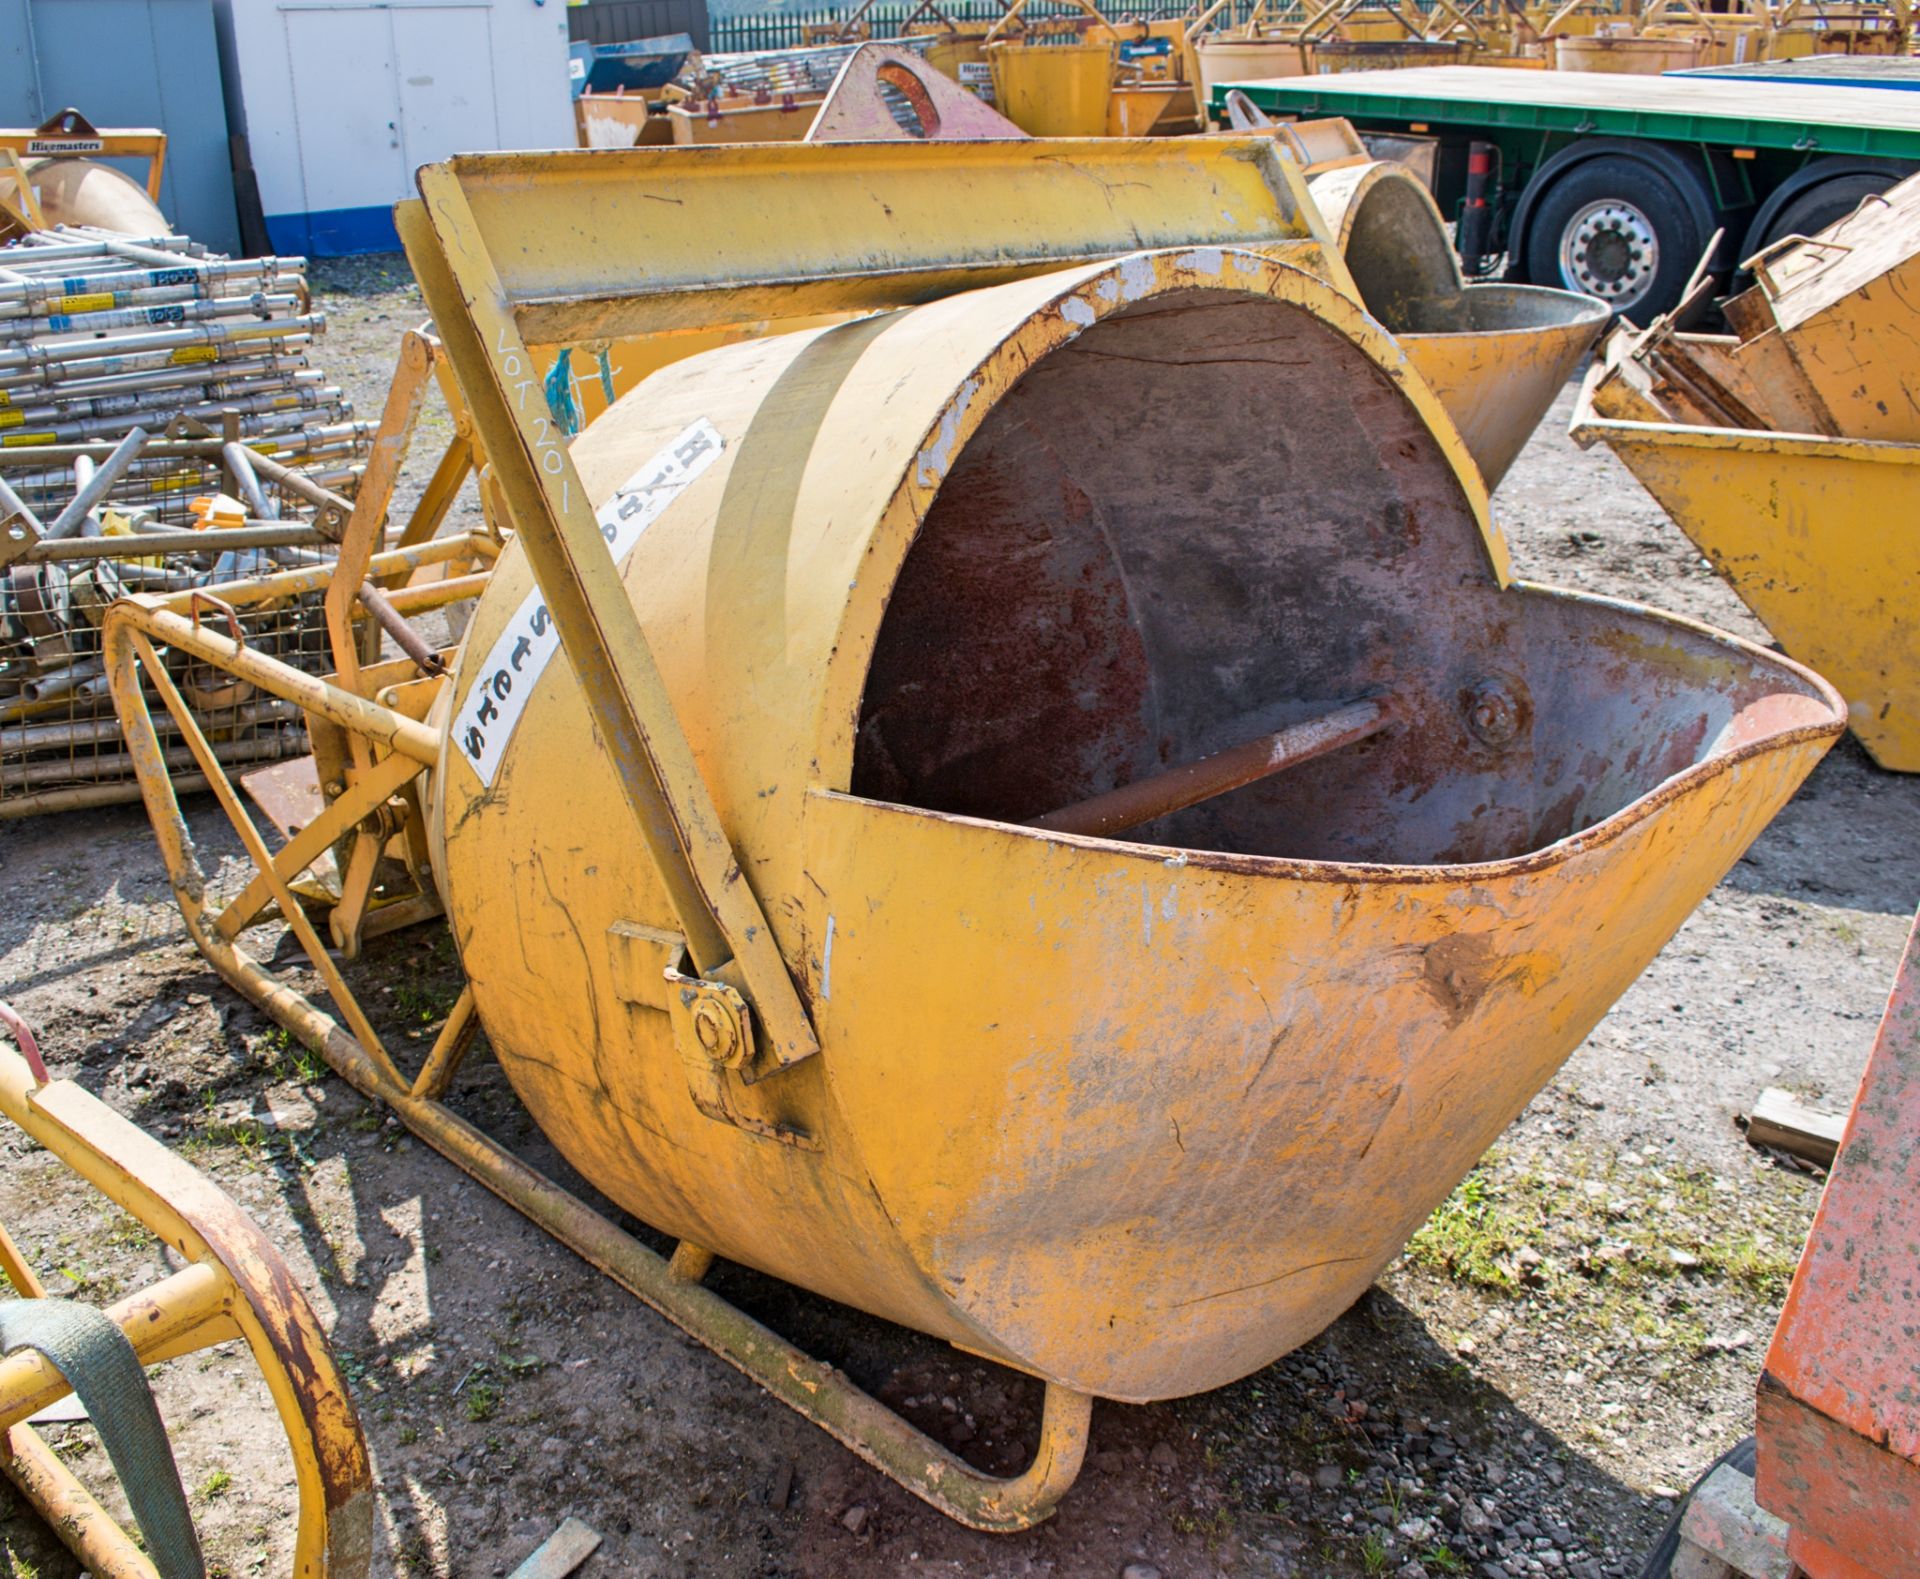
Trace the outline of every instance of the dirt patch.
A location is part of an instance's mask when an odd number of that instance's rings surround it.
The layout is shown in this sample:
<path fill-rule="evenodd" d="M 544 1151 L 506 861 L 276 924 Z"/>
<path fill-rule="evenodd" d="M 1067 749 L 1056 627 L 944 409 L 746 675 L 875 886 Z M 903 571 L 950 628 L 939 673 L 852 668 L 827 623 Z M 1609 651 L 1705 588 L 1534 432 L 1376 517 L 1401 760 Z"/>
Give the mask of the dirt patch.
<path fill-rule="evenodd" d="M 1114 1576 L 1132 1562 L 1174 1579 L 1219 1575 L 1634 1574 L 1677 1489 L 1750 1426 L 1754 1375 L 1820 1182 L 1747 1149 L 1732 1120 L 1766 1083 L 1844 1106 L 1866 1054 L 1920 883 L 1920 779 L 1880 774 L 1850 742 L 1835 752 L 1371 1293 L 1312 1344 L 1232 1388 L 1155 1407 L 1098 1406 L 1087 1473 L 1050 1523 L 1020 1537 L 976 1536 L 931 1513 L 571 1256 L 347 1090 L 214 978 L 183 938 L 143 815 L 131 806 L 0 825 L 0 992 L 41 1028 L 49 1061 L 185 1153 L 235 1195 L 281 1246 L 329 1329 L 365 1424 L 380 1489 L 377 1574 L 505 1575 L 570 1512 L 607 1536 L 586 1575 Z M 1563 398 L 1495 501 L 1522 575 L 1674 609 L 1764 641 L 1743 609 L 1610 455 L 1570 446 Z M 1023 1464 L 1037 1427 L 1037 1387 L 1024 1379 L 737 1268 L 720 1267 L 714 1286 L 990 1471 Z M 263 1385 L 237 1347 L 163 1366 L 157 1386 L 217 1573 L 286 1571 L 293 1481 Z M 15 1132 L 0 1133 L 0 1214 L 57 1290 L 103 1302 L 166 1272 L 161 1247 Z M 318 358 L 377 416 L 400 330 L 421 318 L 419 299 L 394 259 L 315 270 L 331 326 Z M 354 976 L 414 1057 L 444 1016 L 457 982 L 442 933 L 428 927 L 376 946 Z M 461 1079 L 459 1109 L 587 1195 L 523 1115 L 482 1046 Z M 78 1571 L 10 1492 L 0 1488 L 0 1573 L 65 1577 Z M 232 885 L 241 852 L 211 803 L 196 797 L 189 817 L 204 860 Z M 414 497 L 447 431 L 436 403 L 401 498 Z M 103 1486 L 89 1427 L 50 1428 L 85 1476 Z"/>

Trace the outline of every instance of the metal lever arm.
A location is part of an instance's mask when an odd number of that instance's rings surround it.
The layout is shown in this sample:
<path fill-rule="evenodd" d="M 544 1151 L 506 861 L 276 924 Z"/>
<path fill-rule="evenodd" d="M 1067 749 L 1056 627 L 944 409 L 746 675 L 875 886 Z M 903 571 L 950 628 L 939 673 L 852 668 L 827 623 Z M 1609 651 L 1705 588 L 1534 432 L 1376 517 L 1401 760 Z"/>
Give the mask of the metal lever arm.
<path fill-rule="evenodd" d="M 759 901 L 744 878 L 595 518 L 593 505 L 541 397 L 539 379 L 467 199 L 452 168 L 429 164 L 418 173 L 424 204 L 398 204 L 395 218 L 428 307 L 463 385 L 473 420 L 557 630 L 673 907 L 690 954 L 704 978 L 732 965 L 761 1021 L 769 1055 L 780 1067 L 818 1052 L 815 1033 Z"/>

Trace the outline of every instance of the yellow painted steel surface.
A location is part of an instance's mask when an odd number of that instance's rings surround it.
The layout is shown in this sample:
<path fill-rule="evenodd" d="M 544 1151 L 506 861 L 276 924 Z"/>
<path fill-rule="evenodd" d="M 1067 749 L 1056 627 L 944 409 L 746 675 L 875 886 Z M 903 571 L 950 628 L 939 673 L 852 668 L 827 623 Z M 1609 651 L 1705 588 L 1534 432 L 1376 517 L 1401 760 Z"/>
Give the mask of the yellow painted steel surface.
<path fill-rule="evenodd" d="M 704 101 L 671 104 L 667 111 L 674 143 L 681 146 L 790 141 L 804 137 L 822 98 L 819 94 L 775 95 L 763 103 L 748 95 L 723 98 L 711 110 Z"/>
<path fill-rule="evenodd" d="M 670 361 L 773 330 L 817 327 L 877 307 L 1133 248 L 1189 241 L 1275 251 L 1354 289 L 1295 168 L 1264 136 L 1239 140 L 1159 140 L 1145 147 L 1098 138 L 1030 147 L 1013 144 L 860 145 L 833 152 L 809 145 L 622 152 L 615 163 L 587 164 L 576 155 L 470 159 L 472 201 L 483 227 L 512 223 L 527 239 L 500 262 L 510 291 L 543 304 L 526 314 L 525 334 L 544 380 L 563 346 L 574 348 L 574 394 L 584 424 L 606 408 L 594 354 L 604 346 L 616 396 Z M 612 190 L 649 194 L 613 217 Z M 626 260 L 645 253 L 647 277 L 636 281 Z M 1032 194 L 1009 199 L 1009 181 L 1032 183 Z M 976 227 L 990 239 L 950 245 Z M 784 269 L 798 282 L 769 284 Z"/>
<path fill-rule="evenodd" d="M 983 37 L 955 33 L 944 35 L 925 49 L 925 58 L 930 66 L 957 81 L 963 81 L 962 67 L 985 67 L 987 63 L 987 46 Z M 978 91 L 979 82 L 965 82 L 971 90 Z"/>
<path fill-rule="evenodd" d="M 893 307 L 1140 248 L 1183 246 L 1281 248 L 1313 270 L 1351 285 L 1296 167 L 1265 137 L 1133 141 L 1095 137 L 1041 142 L 800 144 L 467 156 L 423 171 L 423 185 L 444 169 L 458 185 L 479 236 L 515 238 L 488 251 L 527 345 L 535 348 L 768 326 L 816 315 Z"/>
<path fill-rule="evenodd" d="M 1310 175 L 1310 191 L 1347 259 L 1363 302 L 1399 339 L 1410 359 L 1452 417 L 1489 490 L 1496 487 L 1607 322 L 1610 313 L 1603 303 L 1583 295 L 1540 287 L 1465 284 L 1442 216 L 1423 183 L 1400 164 L 1378 162 L 1341 167 Z"/>
<path fill-rule="evenodd" d="M 7 1042 L 12 1036 L 0 1022 L 0 1114 L 160 1238 L 184 1263 L 181 1270 L 122 1299 L 108 1310 L 146 1365 L 243 1340 L 262 1371 L 287 1440 L 298 1496 L 290 1572 L 298 1579 L 360 1579 L 369 1571 L 374 1541 L 374 1500 L 369 1460 L 354 1406 L 319 1323 L 285 1261 L 259 1228 L 229 1197 L 172 1152 L 69 1080 L 49 1081 Z M 0 1366 L 0 1471 L 12 1477 L 92 1570 L 119 1579 L 155 1573 L 151 1564 L 24 1422 L 34 1411 L 71 1391 L 64 1379 L 37 1355 L 17 1354 Z M 45 1293 L 0 1227 L 0 1288 L 31 1298 Z"/>
<path fill-rule="evenodd" d="M 1793 665 L 1680 620 L 1510 583 L 1475 471 L 1407 356 L 1346 295 L 1302 268 L 1207 244 L 1025 276 L 839 325 L 719 348 L 661 369 L 584 433 L 567 462 L 622 552 L 621 583 L 723 832 L 798 985 L 821 1052 L 748 1085 L 695 1017 L 721 984 L 692 984 L 664 886 L 631 837 L 627 801 L 564 656 L 533 664 L 548 616 L 520 532 L 474 615 L 439 724 L 447 740 L 431 789 L 436 871 L 491 1046 L 541 1126 L 600 1190 L 675 1236 L 1080 1390 L 1131 1400 L 1188 1393 L 1239 1377 L 1315 1333 L 1368 1283 L 1745 847 L 1841 728 L 1833 693 Z M 1141 843 L 1039 832 L 1018 825 L 1058 806 L 1367 694 L 1389 699 L 1388 734 L 1141 830 Z M 544 248 L 536 214 L 495 221 Z"/>
<path fill-rule="evenodd" d="M 1215 84 L 1300 76 L 1312 73 L 1312 46 L 1292 37 L 1253 37 L 1214 34 L 1201 37 L 1193 45 L 1198 67 L 1203 103 L 1210 103 Z"/>
<path fill-rule="evenodd" d="M 1756 265 L 1757 285 L 1739 300 L 1744 338 L 1771 327 L 1830 435 L 1900 442 L 1920 442 L 1920 354 L 1911 331 L 1915 319 L 1914 296 L 1920 285 L 1920 179 L 1909 177 L 1822 230 L 1816 238 L 1781 242 Z"/>
<path fill-rule="evenodd" d="M 1497 487 L 1607 322 L 1608 308 L 1593 299 L 1542 287 L 1491 284 L 1467 287 L 1455 303 L 1438 303 L 1413 315 L 1398 336 L 1409 358 L 1445 407 L 1490 489 Z"/>
<path fill-rule="evenodd" d="M 995 43 L 987 48 L 996 108 L 1026 132 L 1037 137 L 1097 137 L 1107 132 L 1117 46 L 1110 40 L 1062 44 Z"/>
<path fill-rule="evenodd" d="M 1691 37 L 1653 38 L 1589 34 L 1556 36 L 1553 40 L 1553 69 L 1565 72 L 1612 74 L 1654 75 L 1698 66 L 1706 46 L 1703 40 Z"/>
<path fill-rule="evenodd" d="M 609 147 L 614 148 L 673 142 L 672 122 L 665 115 L 652 112 L 644 94 L 630 95 L 583 93 L 573 101 L 577 144 L 583 148 Z"/>
<path fill-rule="evenodd" d="M 1119 137 L 1143 137 L 1154 133 L 1157 126 L 1165 129 L 1161 134 L 1189 133 L 1198 129 L 1202 119 L 1196 106 L 1194 88 L 1190 82 L 1176 81 L 1120 85 L 1113 87 L 1110 94 L 1107 131 L 1109 135 Z"/>
<path fill-rule="evenodd" d="M 1909 526 L 1920 514 L 1920 445 L 1614 420 L 1596 415 L 1592 396 L 1606 368 L 1596 361 L 1575 411 L 1573 433 L 1582 443 L 1604 440 L 1696 545 L 1789 654 L 1817 669 L 1847 697 L 1851 727 L 1876 762 L 1891 771 L 1920 772 L 1920 538 Z"/>

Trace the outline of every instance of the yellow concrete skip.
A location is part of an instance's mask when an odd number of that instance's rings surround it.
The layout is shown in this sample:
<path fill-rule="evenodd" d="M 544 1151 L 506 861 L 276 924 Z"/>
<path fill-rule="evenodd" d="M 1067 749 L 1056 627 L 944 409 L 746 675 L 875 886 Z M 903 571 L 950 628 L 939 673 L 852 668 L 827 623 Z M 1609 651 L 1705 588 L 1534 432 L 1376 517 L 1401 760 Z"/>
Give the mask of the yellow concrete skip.
<path fill-rule="evenodd" d="M 622 786 L 564 664 L 536 668 L 543 604 L 519 542 L 508 549 L 469 629 L 431 798 L 438 876 L 493 1049 L 544 1130 L 618 1203 L 688 1241 L 1080 1390 L 1133 1401 L 1191 1392 L 1240 1377 L 1317 1332 L 1367 1284 L 1724 872 L 1841 728 L 1837 699 L 1797 668 L 1681 621 L 1504 581 L 1476 480 L 1439 408 L 1382 330 L 1322 280 L 1242 253 L 1175 250 L 1013 282 L 873 319 L 716 350 L 660 371 L 581 436 L 570 456 L 624 558 L 623 583 L 744 876 L 758 895 L 819 1036 L 820 1055 L 747 1083 L 733 1018 L 685 1030 L 689 976 L 672 904 L 623 826 Z M 1243 737 L 1365 696 L 1383 697 L 1394 724 L 1368 741 L 1111 841 L 1039 832 L 1020 824 Z"/>
<path fill-rule="evenodd" d="M 1910 177 L 1883 194 L 1868 196 L 1853 212 L 1813 237 L 1786 237 L 1753 263 L 1757 284 L 1727 304 L 1727 317 L 1746 341 L 1776 337 L 1820 414 L 1818 432 L 1854 438 L 1903 442 L 1920 441 L 1920 337 L 1913 303 L 1920 292 L 1920 177 Z M 1776 367 L 1774 377 L 1790 370 Z"/>
<path fill-rule="evenodd" d="M 1340 246 L 1364 303 L 1393 333 L 1453 418 L 1490 491 L 1496 487 L 1576 367 L 1603 330 L 1610 312 L 1602 302 L 1579 294 L 1534 286 L 1465 284 L 1441 214 L 1422 182 L 1405 167 L 1391 162 L 1343 163 L 1340 167 L 1310 174 L 1309 189 Z"/>
<path fill-rule="evenodd" d="M 1920 445 L 1619 419 L 1595 409 L 1621 375 L 1598 358 L 1581 392 L 1571 432 L 1582 445 L 1605 441 L 1708 559 L 1787 652 L 1831 680 L 1848 701 L 1850 726 L 1877 763 L 1893 771 L 1920 772 L 1920 537 L 1908 527 L 1920 514 Z"/>
<path fill-rule="evenodd" d="M 1844 725 L 1839 697 L 1796 665 L 1686 621 L 1512 581 L 1478 471 L 1430 387 L 1358 298 L 1297 168 L 1267 138 L 832 145 L 463 158 L 428 168 L 396 219 L 488 464 L 491 519 L 513 529 L 439 693 L 363 695 L 287 671 L 148 599 L 115 605 L 104 632 L 108 671 L 183 916 L 218 971 L 447 1157 L 916 1495 L 975 1528 L 1019 1529 L 1044 1518 L 1078 1473 L 1094 1394 L 1133 1401 L 1193 1392 L 1245 1374 L 1313 1334 L 1361 1290 L 1746 847 Z M 296 700 L 371 763 L 325 816 L 349 822 L 414 769 L 433 873 L 469 983 L 418 1073 L 402 1073 L 287 885 L 307 850 L 269 854 L 214 763 L 208 776 L 334 1002 L 322 1010 L 251 960 L 232 904 L 215 913 L 159 757 L 143 674 L 191 741 L 199 737 L 152 644 L 161 640 Z M 1047 1382 L 1033 1465 L 1008 1480 L 982 1474 L 701 1285 L 715 1256 L 738 1260 L 1033 1373 Z M 670 1262 L 546 1180 L 440 1103 L 479 1027 L 538 1123 L 599 1190 L 679 1240 Z M 755 330 L 786 329 L 662 365 L 569 445 L 553 432 L 529 347 Z"/>

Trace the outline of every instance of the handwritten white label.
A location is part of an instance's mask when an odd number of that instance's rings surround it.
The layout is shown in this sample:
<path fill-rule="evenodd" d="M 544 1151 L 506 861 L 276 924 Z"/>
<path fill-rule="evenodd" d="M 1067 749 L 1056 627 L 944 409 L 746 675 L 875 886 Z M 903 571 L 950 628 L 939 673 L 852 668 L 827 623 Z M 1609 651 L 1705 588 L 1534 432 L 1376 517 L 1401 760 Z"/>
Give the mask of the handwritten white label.
<path fill-rule="evenodd" d="M 561 646 L 546 600 L 537 587 L 525 597 L 485 655 L 453 722 L 453 740 L 456 750 L 489 787 L 535 685 Z M 597 514 L 600 531 L 616 564 L 623 563 L 647 529 L 681 493 L 718 458 L 724 447 L 723 436 L 704 417 L 687 428 L 622 486 Z"/>

